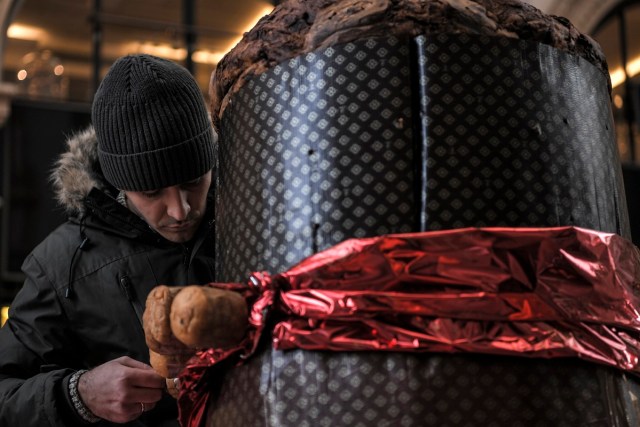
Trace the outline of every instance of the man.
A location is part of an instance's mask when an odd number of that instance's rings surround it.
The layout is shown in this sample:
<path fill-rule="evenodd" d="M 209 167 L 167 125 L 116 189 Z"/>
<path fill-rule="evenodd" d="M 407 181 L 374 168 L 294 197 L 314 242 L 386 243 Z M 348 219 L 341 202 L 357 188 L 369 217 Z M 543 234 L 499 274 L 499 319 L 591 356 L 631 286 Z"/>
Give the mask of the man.
<path fill-rule="evenodd" d="M 172 62 L 148 55 L 125 56 L 114 63 L 96 93 L 92 109 L 93 128 L 70 139 L 68 152 L 62 155 L 52 176 L 59 200 L 71 214 L 69 221 L 54 231 L 29 255 L 22 267 L 27 279 L 11 306 L 10 317 L 0 334 L 0 426 L 59 426 L 124 423 L 133 426 L 176 426 L 176 403 L 165 392 L 165 380 L 148 365 L 149 355 L 141 320 L 147 295 L 158 284 L 173 285 L 203 284 L 214 280 L 212 217 L 209 197 L 216 139 L 201 92 L 191 74 Z"/>

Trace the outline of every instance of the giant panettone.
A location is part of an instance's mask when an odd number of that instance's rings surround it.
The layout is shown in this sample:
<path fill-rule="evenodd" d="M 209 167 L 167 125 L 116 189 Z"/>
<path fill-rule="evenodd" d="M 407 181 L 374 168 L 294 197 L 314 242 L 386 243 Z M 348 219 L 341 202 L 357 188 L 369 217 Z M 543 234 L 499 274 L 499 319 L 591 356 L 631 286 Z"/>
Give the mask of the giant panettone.
<path fill-rule="evenodd" d="M 221 62 L 212 76 L 210 89 L 212 118 L 220 134 L 216 171 L 216 282 L 244 282 L 252 271 L 283 272 L 306 257 L 351 238 L 469 227 L 546 227 L 570 225 L 630 236 L 610 104 L 610 87 L 606 63 L 597 44 L 562 18 L 549 16 L 518 0 L 294 0 L 284 2 L 259 22 Z M 637 380 L 616 369 L 572 359 L 546 359 L 480 354 L 274 350 L 267 340 L 253 357 L 210 377 L 211 398 L 206 421 L 209 426 L 399 425 L 460 426 L 634 425 L 639 413 L 632 403 L 637 395 Z"/>

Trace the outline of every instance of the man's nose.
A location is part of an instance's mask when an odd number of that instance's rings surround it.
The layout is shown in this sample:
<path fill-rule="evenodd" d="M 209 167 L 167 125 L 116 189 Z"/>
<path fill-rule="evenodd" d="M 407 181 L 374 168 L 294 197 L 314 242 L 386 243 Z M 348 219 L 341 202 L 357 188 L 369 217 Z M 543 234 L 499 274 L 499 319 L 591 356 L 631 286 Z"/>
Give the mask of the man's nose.
<path fill-rule="evenodd" d="M 166 192 L 166 199 L 167 215 L 176 220 L 177 221 L 181 221 L 186 220 L 191 209 L 187 199 L 187 193 L 181 190 L 177 185 L 173 187 L 169 187 Z"/>

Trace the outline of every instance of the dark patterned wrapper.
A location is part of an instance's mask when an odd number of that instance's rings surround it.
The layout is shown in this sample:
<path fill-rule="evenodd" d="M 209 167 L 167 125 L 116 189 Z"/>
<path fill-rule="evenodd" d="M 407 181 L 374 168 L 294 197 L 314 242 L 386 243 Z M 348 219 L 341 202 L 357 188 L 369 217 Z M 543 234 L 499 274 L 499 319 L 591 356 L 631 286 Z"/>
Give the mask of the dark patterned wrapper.
<path fill-rule="evenodd" d="M 554 426 L 601 425 L 621 427 L 640 425 L 636 317 L 637 251 L 622 238 L 630 235 L 606 74 L 585 59 L 536 42 L 502 37 L 443 34 L 403 39 L 389 38 L 363 39 L 299 55 L 247 80 L 229 102 L 221 119 L 216 188 L 216 282 L 244 282 L 254 271 L 268 271 L 270 275 L 252 275 L 257 284 L 243 290 L 254 303 L 254 327 L 242 349 L 203 351 L 186 372 L 180 405 L 184 424 L 205 418 L 208 426 L 368 426 L 372 425 L 471 426 Z M 438 231 L 426 238 L 397 235 Z"/>
<path fill-rule="evenodd" d="M 231 101 L 222 119 L 217 174 L 216 281 L 241 281 L 254 271 L 282 272 L 316 252 L 333 246 L 348 238 L 469 227 L 544 227 L 572 225 L 629 236 L 629 225 L 606 76 L 588 61 L 542 44 L 505 38 L 445 34 L 408 40 L 374 39 L 345 44 L 291 59 L 247 82 Z"/>
<path fill-rule="evenodd" d="M 263 274 L 252 275 L 249 286 L 211 284 L 244 293 L 251 306 L 251 331 L 242 346 L 225 351 L 211 350 L 200 352 L 182 374 L 180 403 L 182 425 L 198 426 L 211 393 L 206 385 L 211 367 L 228 359 L 242 362 L 254 352 L 268 324 L 266 313 L 273 319 L 271 339 L 274 349 L 332 350 L 337 351 L 456 352 L 548 358 L 578 357 L 587 361 L 607 365 L 638 375 L 640 351 L 640 251 L 629 241 L 617 235 L 572 227 L 542 228 L 479 228 L 397 235 L 349 240 L 305 260 L 285 273 L 271 277 Z"/>

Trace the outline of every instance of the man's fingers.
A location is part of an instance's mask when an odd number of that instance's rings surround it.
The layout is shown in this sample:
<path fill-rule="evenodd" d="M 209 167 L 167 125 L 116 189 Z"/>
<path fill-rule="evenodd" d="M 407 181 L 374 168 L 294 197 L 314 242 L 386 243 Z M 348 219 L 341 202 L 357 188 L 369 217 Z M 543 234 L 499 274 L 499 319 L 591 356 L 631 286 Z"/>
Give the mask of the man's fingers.
<path fill-rule="evenodd" d="M 145 412 L 155 407 L 155 402 L 161 400 L 164 392 L 166 382 L 164 378 L 156 373 L 150 366 L 128 357 L 124 357 L 107 362 L 88 371 L 81 376 L 78 383 L 78 392 L 82 400 L 91 412 L 97 416 L 118 423 L 126 422 L 136 418 Z"/>
<path fill-rule="evenodd" d="M 123 356 L 115 360 L 124 366 L 135 368 L 139 369 L 152 370 L 152 367 L 149 365 L 131 358 L 127 356 Z"/>
<path fill-rule="evenodd" d="M 166 389 L 169 395 L 170 395 L 174 398 L 177 399 L 179 395 L 179 379 L 177 378 L 166 378 Z"/>
<path fill-rule="evenodd" d="M 164 390 L 157 389 L 143 388 L 138 388 L 130 391 L 127 395 L 127 403 L 137 403 L 139 407 L 141 407 L 140 402 L 144 403 L 146 406 L 148 408 L 157 401 L 161 400 L 164 392 Z"/>
<path fill-rule="evenodd" d="M 151 366 L 126 356 L 116 359 L 120 364 L 133 370 L 127 375 L 130 379 L 133 386 L 138 387 L 158 389 L 163 389 L 165 386 L 165 382 L 164 378 L 157 374 Z"/>
<path fill-rule="evenodd" d="M 130 421 L 135 419 L 141 416 L 146 412 L 150 411 L 156 406 L 155 402 L 134 402 L 126 405 L 123 409 L 123 416 L 126 421 Z"/>
<path fill-rule="evenodd" d="M 165 379 L 154 371 L 141 371 L 133 372 L 131 376 L 133 386 L 139 388 L 164 389 L 166 384 Z"/>

